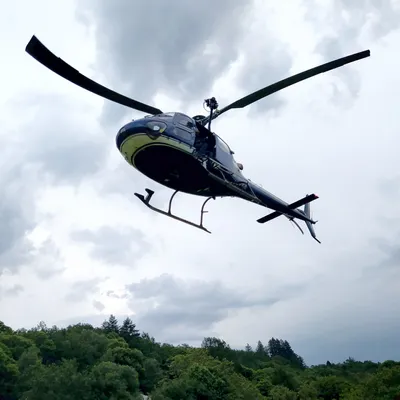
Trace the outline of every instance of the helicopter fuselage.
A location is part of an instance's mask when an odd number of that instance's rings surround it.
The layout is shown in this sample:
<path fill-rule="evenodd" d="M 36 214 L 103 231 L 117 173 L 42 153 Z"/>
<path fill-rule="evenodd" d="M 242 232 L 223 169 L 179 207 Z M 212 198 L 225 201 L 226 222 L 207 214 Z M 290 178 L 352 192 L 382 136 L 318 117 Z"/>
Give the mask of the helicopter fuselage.
<path fill-rule="evenodd" d="M 116 144 L 118 149 L 128 163 L 149 178 L 169 188 L 193 195 L 222 197 L 235 195 L 230 189 L 210 177 L 209 170 L 204 166 L 204 162 L 219 164 L 229 171 L 234 181 L 248 181 L 241 173 L 239 166 L 234 159 L 229 146 L 216 135 L 208 131 L 208 135 L 198 129 L 195 120 L 184 114 L 173 112 L 147 117 L 129 122 L 120 129 L 116 138 Z"/>
<path fill-rule="evenodd" d="M 292 217 L 301 219 L 305 221 L 310 219 L 297 210 L 288 208 L 289 204 L 249 180 L 242 174 L 240 166 L 233 157 L 234 153 L 220 137 L 199 124 L 194 119 L 184 114 L 175 112 L 155 115 L 132 121 L 123 126 L 119 131 L 116 137 L 116 144 L 118 149 L 128 163 L 149 178 L 173 190 L 193 195 L 209 197 L 238 197 L 265 207 L 280 211 Z"/>

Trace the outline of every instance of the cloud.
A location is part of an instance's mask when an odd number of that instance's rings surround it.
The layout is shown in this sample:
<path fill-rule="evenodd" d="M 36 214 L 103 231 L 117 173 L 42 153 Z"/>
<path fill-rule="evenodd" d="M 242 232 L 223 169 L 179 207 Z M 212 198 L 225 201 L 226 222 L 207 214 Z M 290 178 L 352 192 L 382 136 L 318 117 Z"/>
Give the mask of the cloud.
<path fill-rule="evenodd" d="M 374 41 L 379 40 L 395 29 L 400 28 L 400 8 L 392 0 L 362 0 L 355 2 L 351 2 L 343 0 L 332 1 L 329 5 L 313 0 L 307 6 L 306 18 L 314 25 L 316 34 L 319 39 L 315 47 L 315 51 L 323 56 L 324 62 L 370 48 Z M 337 103 L 344 100 L 340 89 L 343 81 L 352 97 L 359 95 L 361 87 L 361 79 L 353 64 L 344 68 L 340 68 L 332 73 L 339 78 L 332 84 Z"/>
<path fill-rule="evenodd" d="M 5 297 L 10 297 L 17 296 L 24 291 L 24 287 L 21 285 L 19 284 L 15 284 L 10 287 L 6 288 L 5 289 L 1 288 L 0 293 L 0 297 L 4 296 Z"/>
<path fill-rule="evenodd" d="M 293 62 L 293 52 L 287 44 L 283 42 L 279 34 L 275 20 L 279 20 L 282 18 L 276 14 L 278 7 L 271 2 L 259 2 L 249 15 L 243 17 L 246 25 L 246 30 L 242 38 L 240 52 L 241 56 L 235 82 L 241 93 L 237 98 L 242 97 L 276 82 L 291 75 L 291 70 Z M 284 97 L 281 96 L 281 92 L 278 92 L 248 106 L 249 116 L 253 117 L 259 114 L 273 113 L 276 115 L 285 103 Z M 228 100 L 229 103 L 236 100 L 236 98 L 232 98 Z"/>
<path fill-rule="evenodd" d="M 271 39 L 268 41 L 261 40 L 252 44 L 245 52 L 246 62 L 239 72 L 237 78 L 238 82 L 238 86 L 245 90 L 244 96 L 274 83 L 291 75 L 290 70 L 292 66 L 292 59 L 287 49 L 280 47 L 281 43 L 271 34 Z M 277 112 L 286 103 L 278 92 L 259 101 L 249 106 L 249 115 L 253 116 L 259 113 L 272 112 Z M 265 54 L 264 57 L 259 55 Z"/>
<path fill-rule="evenodd" d="M 1 168 L 0 185 L 1 198 L 0 203 L 0 275 L 6 270 L 12 272 L 16 272 L 20 266 L 29 261 L 31 256 L 32 245 L 25 235 L 35 227 L 35 210 L 33 205 L 34 197 L 34 185 L 37 180 L 34 171 L 28 171 L 27 166 L 18 165 L 9 158 L 8 159 L 6 150 L 5 156 L 2 160 L 4 163 Z M 29 180 L 25 183 L 24 178 Z"/>
<path fill-rule="evenodd" d="M 134 266 L 145 254 L 149 253 L 152 247 L 145 237 L 142 231 L 134 228 L 127 229 L 125 228 L 116 229 L 105 226 L 96 231 L 84 230 L 78 230 L 71 233 L 71 238 L 78 242 L 89 243 L 91 246 L 91 253 L 93 257 L 101 261 L 111 264 L 116 264 Z"/>
<path fill-rule="evenodd" d="M 314 305 L 310 311 L 305 309 L 307 302 L 300 300 L 296 305 L 295 311 L 302 311 L 303 322 L 297 323 L 297 333 L 291 333 L 293 342 L 310 364 L 324 362 L 322 355 L 327 361 L 340 362 L 350 356 L 360 360 L 382 361 L 388 359 L 398 360 L 400 356 L 399 321 L 394 317 L 397 313 L 398 305 L 400 256 L 397 248 L 387 249 L 387 255 L 382 255 L 381 259 L 366 265 L 357 273 L 355 278 L 350 279 L 343 274 L 333 278 L 333 283 L 329 288 L 327 278 L 321 284 L 321 288 L 312 290 L 309 294 L 315 301 L 319 301 L 321 305 Z M 399 243 L 400 236 L 398 235 L 395 242 Z"/>
<path fill-rule="evenodd" d="M 77 281 L 72 284 L 68 294 L 66 295 L 65 300 L 72 302 L 80 302 L 84 300 L 89 297 L 93 294 L 98 292 L 99 289 L 98 286 L 105 279 L 99 278 L 91 278 L 93 279 L 81 280 Z M 102 303 L 96 302 L 97 305 Z M 92 303 L 95 304 L 95 302 Z"/>
<path fill-rule="evenodd" d="M 127 290 L 130 295 L 129 306 L 131 310 L 138 313 L 136 319 L 140 328 L 150 332 L 157 332 L 162 340 L 169 340 L 175 343 L 184 340 L 187 341 L 189 337 L 191 340 L 198 340 L 205 336 L 215 324 L 240 310 L 256 308 L 261 306 L 269 308 L 278 302 L 297 295 L 304 287 L 282 287 L 280 290 L 268 294 L 264 292 L 250 292 L 229 288 L 219 281 L 184 280 L 173 277 L 167 273 L 152 279 L 144 279 L 137 283 L 127 285 Z M 183 332 L 185 332 L 186 340 L 184 339 Z"/>
<path fill-rule="evenodd" d="M 393 278 L 400 277 L 400 250 L 399 246 L 400 240 L 400 230 L 398 230 L 396 234 L 389 238 L 379 237 L 375 238 L 371 241 L 376 248 L 381 252 L 381 261 L 375 265 L 374 264 L 370 266 L 366 269 L 366 272 L 382 275 L 390 271 L 398 276 L 393 276 Z M 396 219 L 397 223 L 400 221 L 400 219 Z"/>
<path fill-rule="evenodd" d="M 65 271 L 66 267 L 65 267 L 63 258 L 57 245 L 50 239 L 48 239 L 36 248 L 33 252 L 35 258 L 31 261 L 34 268 L 35 272 L 37 276 L 44 280 L 50 279 L 54 276 L 60 274 Z"/>
<path fill-rule="evenodd" d="M 101 128 L 91 114 L 94 112 L 88 105 L 79 106 L 67 96 L 59 94 L 35 94 L 28 92 L 11 103 L 13 109 L 25 108 L 26 112 L 20 131 L 29 133 L 35 140 L 30 141 L 26 151 L 26 163 L 39 166 L 41 175 L 50 179 L 52 184 L 80 184 L 87 176 L 92 176 L 102 168 L 108 155 L 105 137 Z"/>
<path fill-rule="evenodd" d="M 324 38 L 329 30 L 331 36 L 336 38 L 337 42 L 346 47 L 346 42 L 353 45 L 355 41 L 361 40 L 364 34 L 369 34 L 372 39 L 379 39 L 385 36 L 391 31 L 400 27 L 400 8 L 395 1 L 387 0 L 361 0 L 356 3 L 343 0 L 339 0 L 323 5 L 315 0 L 311 0 L 307 8 L 306 15 L 307 19 L 313 23 L 316 27 L 321 28 L 320 32 Z M 330 28 L 335 27 L 333 31 Z"/>
<path fill-rule="evenodd" d="M 116 291 L 112 290 L 108 290 L 105 294 L 106 294 L 106 296 L 111 298 L 118 299 L 124 299 L 128 297 L 128 295 L 126 293 L 120 294 L 114 292 Z"/>
<path fill-rule="evenodd" d="M 85 109 L 79 111 L 71 101 L 58 95 L 36 94 L 22 91 L 19 95 L 7 102 L 0 115 L 0 120 L 6 116 L 15 123 L 4 123 L 0 138 L 0 145 L 5 149 L 2 158 L 0 189 L 2 196 L 0 203 L 0 274 L 6 270 L 15 273 L 23 265 L 38 261 L 38 256 L 50 257 L 54 260 L 56 256 L 55 244 L 49 242 L 41 249 L 42 253 L 38 253 L 28 237 L 39 223 L 44 221 L 48 216 L 38 214 L 37 201 L 43 191 L 51 185 L 70 184 L 79 184 L 84 179 L 96 173 L 104 164 L 106 153 L 100 130 L 96 130 L 95 125 L 86 119 L 89 115 Z M 52 274 L 48 268 L 44 275 Z M 17 110 L 24 109 L 23 115 Z M 43 267 L 39 267 L 38 272 L 43 271 Z M 53 271 L 59 268 L 52 266 Z"/>
<path fill-rule="evenodd" d="M 400 174 L 395 176 L 381 179 L 379 183 L 378 188 L 382 193 L 382 194 L 386 199 L 391 201 L 398 202 L 400 199 Z"/>
<path fill-rule="evenodd" d="M 94 299 L 92 303 L 93 305 L 97 310 L 101 312 L 101 310 L 102 312 L 105 308 L 104 304 L 99 301 L 95 300 Z"/>
<path fill-rule="evenodd" d="M 97 50 L 97 63 L 112 84 L 114 88 L 138 100 L 152 104 L 154 97 L 159 90 L 172 98 L 179 98 L 182 103 L 188 102 L 210 96 L 210 91 L 215 80 L 224 74 L 239 55 L 241 39 L 247 26 L 242 22 L 253 3 L 243 0 L 222 0 L 217 2 L 206 0 L 194 3 L 180 0 L 172 4 L 154 0 L 130 2 L 122 1 L 112 4 L 104 0 L 92 0 L 79 5 L 77 13 L 82 22 L 95 27 Z M 108 102 L 105 107 L 104 121 L 110 123 L 116 119 L 115 112 L 119 119 L 127 111 Z"/>
<path fill-rule="evenodd" d="M 372 261 L 365 269 L 365 274 L 370 276 L 373 279 L 384 277 L 391 276 L 392 279 L 398 279 L 400 276 L 400 218 L 398 210 L 398 206 L 400 198 L 400 176 L 396 174 L 393 176 L 381 178 L 376 185 L 377 191 L 381 198 L 382 205 L 376 218 L 378 229 L 375 235 L 369 240 L 370 246 L 378 251 L 378 258 Z"/>
<path fill-rule="evenodd" d="M 346 335 L 333 335 L 328 337 L 314 336 L 310 335 L 306 340 L 295 341 L 295 351 L 299 353 L 306 361 L 308 365 L 324 363 L 328 361 L 337 363 L 342 362 L 349 357 L 353 357 L 357 360 L 369 360 L 377 362 L 381 362 L 385 360 L 398 360 L 400 357 L 398 331 L 400 327 L 399 325 L 390 332 L 380 331 L 378 335 L 374 333 L 370 334 L 368 328 L 356 334 L 350 332 Z"/>

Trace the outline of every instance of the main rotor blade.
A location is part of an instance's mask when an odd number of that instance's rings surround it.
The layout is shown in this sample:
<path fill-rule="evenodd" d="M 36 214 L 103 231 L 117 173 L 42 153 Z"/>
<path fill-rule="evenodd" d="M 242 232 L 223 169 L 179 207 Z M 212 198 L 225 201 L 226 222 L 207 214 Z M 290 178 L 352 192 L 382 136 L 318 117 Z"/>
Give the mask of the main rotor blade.
<path fill-rule="evenodd" d="M 242 98 L 219 110 L 215 117 L 231 109 L 238 108 L 243 108 L 259 100 L 276 92 L 301 81 L 322 73 L 335 69 L 344 65 L 370 56 L 370 50 L 366 50 L 361 52 L 338 59 L 321 65 L 297 74 L 277 82 L 257 91 Z"/>
<path fill-rule="evenodd" d="M 57 57 L 38 40 L 35 35 L 33 35 L 26 47 L 25 51 L 42 64 L 57 74 L 75 84 L 85 89 L 102 97 L 128 107 L 149 114 L 161 114 L 162 111 L 146 104 L 139 102 L 109 89 L 84 76 L 71 66 L 58 57 Z"/>

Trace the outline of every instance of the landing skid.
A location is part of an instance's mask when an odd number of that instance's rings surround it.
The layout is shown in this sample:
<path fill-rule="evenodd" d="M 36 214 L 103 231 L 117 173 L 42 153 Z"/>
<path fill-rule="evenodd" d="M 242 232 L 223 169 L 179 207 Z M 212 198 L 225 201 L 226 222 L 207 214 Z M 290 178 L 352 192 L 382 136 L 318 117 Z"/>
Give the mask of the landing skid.
<path fill-rule="evenodd" d="M 215 196 L 208 197 L 203 203 L 202 208 L 201 206 L 200 223 L 198 224 L 190 221 L 177 216 L 171 213 L 172 201 L 174 197 L 179 191 L 175 191 L 172 195 L 169 201 L 169 206 L 167 212 L 155 207 L 150 204 L 150 201 L 154 193 L 155 192 L 147 188 L 145 190 L 147 193 L 146 198 L 143 194 L 134 193 L 136 197 L 137 197 L 149 208 L 154 211 L 187 224 L 200 229 L 209 233 L 212 233 L 203 226 L 203 219 L 204 213 L 206 213 L 209 211 L 205 211 L 204 208 L 207 202 L 211 199 L 215 200 Z"/>

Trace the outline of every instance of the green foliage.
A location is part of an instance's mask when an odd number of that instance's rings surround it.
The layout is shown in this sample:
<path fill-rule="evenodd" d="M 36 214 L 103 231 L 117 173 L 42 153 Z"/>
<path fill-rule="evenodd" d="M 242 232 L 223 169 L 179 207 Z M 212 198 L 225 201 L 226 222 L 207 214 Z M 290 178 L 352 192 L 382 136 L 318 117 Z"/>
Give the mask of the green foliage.
<path fill-rule="evenodd" d="M 78 399 L 83 400 L 90 399 L 89 395 L 90 391 L 90 386 L 86 376 L 79 372 L 76 360 L 64 360 L 58 365 L 54 364 L 46 366 L 42 364 L 34 371 L 32 378 L 32 384 L 29 389 L 21 393 L 22 397 L 31 400 L 67 400 Z"/>
<path fill-rule="evenodd" d="M 103 356 L 107 348 L 109 340 L 104 334 L 90 330 L 84 329 L 80 331 L 67 331 L 62 342 L 58 344 L 62 357 L 68 359 L 75 359 L 79 368 L 82 369 L 94 364 Z"/>
<path fill-rule="evenodd" d="M 253 350 L 250 344 L 248 342 L 245 347 L 245 351 L 248 352 L 252 352 Z"/>
<path fill-rule="evenodd" d="M 11 328 L 6 325 L 1 321 L 0 322 L 0 334 L 3 333 L 8 334 L 12 334 L 12 328 Z"/>
<path fill-rule="evenodd" d="M 143 372 L 142 376 L 140 380 L 140 388 L 143 393 L 149 393 L 156 387 L 157 383 L 161 380 L 163 376 L 163 372 L 158 361 L 152 358 L 145 358 L 143 362 Z"/>
<path fill-rule="evenodd" d="M 268 399 L 273 400 L 296 400 L 297 396 L 296 392 L 292 391 L 286 387 L 284 386 L 277 385 L 272 388 L 269 395 Z"/>
<path fill-rule="evenodd" d="M 119 329 L 118 322 L 115 316 L 114 315 L 110 315 L 109 320 L 103 322 L 102 327 L 103 331 L 107 333 L 111 333 L 113 332 L 117 334 L 119 333 Z"/>
<path fill-rule="evenodd" d="M 138 375 L 135 369 L 126 365 L 120 365 L 110 362 L 105 361 L 95 365 L 92 369 L 89 376 L 90 388 L 93 398 L 100 400 L 118 399 L 133 400 L 136 398 L 136 394 L 138 393 L 139 385 Z"/>
<path fill-rule="evenodd" d="M 339 399 L 344 392 L 347 387 L 347 383 L 341 378 L 334 376 L 326 376 L 318 378 L 315 382 L 315 386 L 317 390 L 319 398 L 326 400 L 334 400 Z"/>
<path fill-rule="evenodd" d="M 136 329 L 136 325 L 134 324 L 130 318 L 126 318 L 123 322 L 122 326 L 119 329 L 119 335 L 129 343 L 131 341 L 137 339 L 140 335 L 139 331 Z"/>
<path fill-rule="evenodd" d="M 207 399 L 211 400 L 230 399 L 262 399 L 262 396 L 254 384 L 235 372 L 233 363 L 228 361 L 221 361 L 209 355 L 205 349 L 191 349 L 185 354 L 175 356 L 170 367 L 170 376 L 162 381 L 161 385 L 155 391 L 152 398 L 156 399 Z"/>
<path fill-rule="evenodd" d="M 298 394 L 298 400 L 318 400 L 318 391 L 316 387 L 311 383 L 305 382 L 299 387 Z"/>
<path fill-rule="evenodd" d="M 177 346 L 158 342 L 147 333 L 140 333 L 131 319 L 127 318 L 120 325 L 113 315 L 98 328 L 82 323 L 62 328 L 54 326 L 49 329 L 43 321 L 34 328 L 14 331 L 0 320 L 0 399 L 93 400 L 139 400 L 142 393 L 150 396 L 151 400 L 361 400 L 392 400 L 400 395 L 400 362 L 389 360 L 382 363 L 367 361 L 362 362 L 349 358 L 341 363 L 335 364 L 328 361 L 321 365 L 307 367 L 301 357 L 295 353 L 288 341 L 271 337 L 266 347 L 260 339 L 253 348 L 247 343 L 243 349 L 232 349 L 224 340 L 214 337 L 205 337 L 199 349 L 184 344 Z"/>
<path fill-rule="evenodd" d="M 27 338 L 20 335 L 12 334 L 0 334 L 0 342 L 8 348 L 11 352 L 13 358 L 18 359 L 25 350 L 34 345 L 34 342 Z"/>
<path fill-rule="evenodd" d="M 13 392 L 13 388 L 16 383 L 18 378 L 19 372 L 17 364 L 13 358 L 5 351 L 0 347 L 0 398 L 10 396 Z"/>
<path fill-rule="evenodd" d="M 286 360 L 290 361 L 294 365 L 304 369 L 305 365 L 304 360 L 294 352 L 290 345 L 288 341 L 279 339 L 271 338 L 268 343 L 267 349 L 268 353 L 272 358 L 277 357 L 281 357 Z"/>
<path fill-rule="evenodd" d="M 255 352 L 260 355 L 268 354 L 268 352 L 266 348 L 264 347 L 263 343 L 259 340 L 257 343 L 256 349 Z"/>

